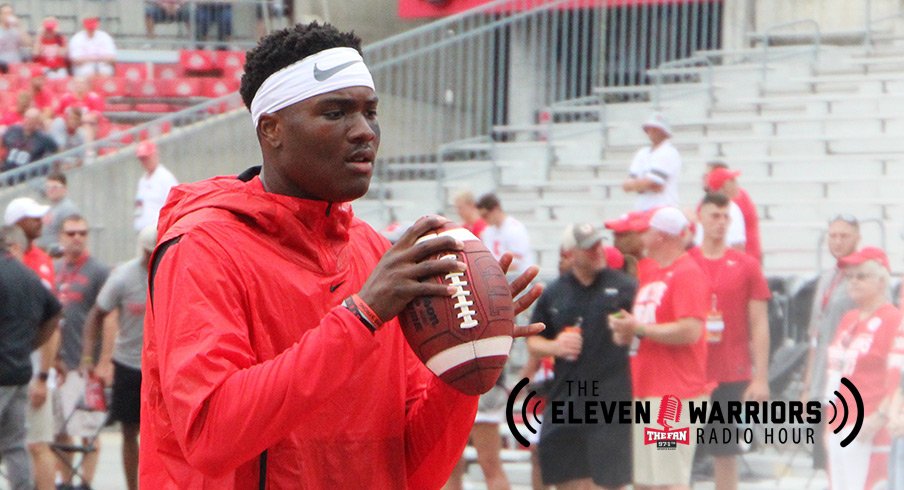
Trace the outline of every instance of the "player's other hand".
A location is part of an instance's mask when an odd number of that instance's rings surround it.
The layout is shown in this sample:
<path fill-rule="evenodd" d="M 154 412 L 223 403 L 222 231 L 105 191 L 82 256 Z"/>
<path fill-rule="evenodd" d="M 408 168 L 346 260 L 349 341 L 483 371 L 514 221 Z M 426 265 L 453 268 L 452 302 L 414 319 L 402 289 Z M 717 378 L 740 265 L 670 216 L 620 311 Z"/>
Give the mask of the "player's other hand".
<path fill-rule="evenodd" d="M 543 291 L 543 286 L 540 284 L 535 284 L 525 293 L 519 297 L 517 296 L 526 290 L 539 273 L 539 267 L 532 265 L 510 283 L 510 288 L 512 293 L 514 310 L 514 316 L 516 317 L 528 308 L 539 298 Z M 542 332 L 545 328 L 544 323 L 534 323 L 532 324 L 520 326 L 516 325 L 514 331 L 513 337 L 526 337 Z M 502 255 L 499 261 L 500 266 L 505 274 L 507 273 L 513 261 L 514 257 L 511 253 L 507 252 Z"/>

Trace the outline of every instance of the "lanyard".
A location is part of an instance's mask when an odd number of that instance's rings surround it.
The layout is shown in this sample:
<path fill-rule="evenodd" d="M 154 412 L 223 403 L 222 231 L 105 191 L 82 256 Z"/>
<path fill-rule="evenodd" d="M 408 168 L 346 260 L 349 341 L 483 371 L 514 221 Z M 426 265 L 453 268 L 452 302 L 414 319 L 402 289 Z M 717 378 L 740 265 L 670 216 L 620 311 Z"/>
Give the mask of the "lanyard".
<path fill-rule="evenodd" d="M 836 268 L 835 273 L 829 286 L 824 293 L 822 299 L 821 306 L 821 310 L 824 312 L 828 305 L 835 289 L 843 278 L 843 274 L 841 269 Z"/>

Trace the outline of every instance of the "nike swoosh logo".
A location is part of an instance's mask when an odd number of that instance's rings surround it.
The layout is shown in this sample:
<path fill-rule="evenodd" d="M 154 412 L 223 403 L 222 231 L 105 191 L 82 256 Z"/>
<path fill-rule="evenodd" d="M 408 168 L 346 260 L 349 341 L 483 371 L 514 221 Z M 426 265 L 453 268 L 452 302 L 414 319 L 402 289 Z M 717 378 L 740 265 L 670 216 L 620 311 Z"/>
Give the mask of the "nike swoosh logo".
<path fill-rule="evenodd" d="M 331 285 L 330 288 L 329 287 L 331 293 L 335 292 L 345 281 L 342 281 L 334 285 Z"/>
<path fill-rule="evenodd" d="M 359 62 L 358 60 L 354 60 L 336 66 L 329 69 L 324 70 L 320 70 L 315 63 L 313 75 L 316 81 L 322 82 L 328 79 L 333 76 L 337 73 L 354 64 Z"/>

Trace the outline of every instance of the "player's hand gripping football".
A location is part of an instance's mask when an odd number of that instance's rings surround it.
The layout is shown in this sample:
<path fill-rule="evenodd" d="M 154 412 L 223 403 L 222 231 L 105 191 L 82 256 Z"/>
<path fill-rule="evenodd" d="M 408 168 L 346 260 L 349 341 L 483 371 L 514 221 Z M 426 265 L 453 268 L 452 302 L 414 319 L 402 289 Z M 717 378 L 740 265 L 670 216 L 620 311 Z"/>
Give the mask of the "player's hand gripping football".
<path fill-rule="evenodd" d="M 441 296 L 453 294 L 455 289 L 451 286 L 428 282 L 420 282 L 422 278 L 465 270 L 465 264 L 459 261 L 435 259 L 426 260 L 442 251 L 461 251 L 464 247 L 461 242 L 447 236 L 415 244 L 420 236 L 451 221 L 440 216 L 425 216 L 416 221 L 384 255 L 366 281 L 357 295 L 383 320 L 387 321 L 397 316 L 409 302 L 420 296 Z"/>
<path fill-rule="evenodd" d="M 436 216 L 425 216 L 414 223 L 384 255 L 357 295 L 384 321 L 395 317 L 414 299 L 421 296 L 442 296 L 454 294 L 454 287 L 420 280 L 427 277 L 465 270 L 466 265 L 460 261 L 428 258 L 444 251 L 462 251 L 464 244 L 448 236 L 417 243 L 418 238 L 429 231 L 451 222 L 447 218 Z M 539 271 L 539 267 L 533 266 L 510 283 L 513 300 L 514 314 L 518 315 L 530 306 L 542 294 L 542 286 L 536 285 L 519 298 L 518 295 L 525 291 Z M 545 328 L 542 323 L 515 327 L 513 337 L 521 337 L 536 334 Z M 506 273 L 513 259 L 509 253 L 500 258 L 500 267 Z"/>
<path fill-rule="evenodd" d="M 536 277 L 539 272 L 539 266 L 533 265 L 510 283 L 513 300 L 514 310 L 514 314 L 516 317 L 532 305 L 542 294 L 543 288 L 542 284 L 535 284 L 524 294 L 518 297 L 530 284 Z M 526 337 L 540 333 L 545 329 L 544 323 L 535 323 L 522 326 L 516 325 L 514 330 L 513 337 Z M 514 257 L 511 253 L 505 252 L 499 261 L 500 265 L 504 273 L 507 273 L 512 263 Z"/>

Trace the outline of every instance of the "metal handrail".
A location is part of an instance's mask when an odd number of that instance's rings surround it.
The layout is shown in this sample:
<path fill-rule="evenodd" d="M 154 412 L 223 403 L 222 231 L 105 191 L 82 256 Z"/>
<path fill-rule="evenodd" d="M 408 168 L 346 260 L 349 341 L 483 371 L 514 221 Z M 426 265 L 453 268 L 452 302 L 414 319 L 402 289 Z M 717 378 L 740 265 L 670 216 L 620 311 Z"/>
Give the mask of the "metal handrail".
<path fill-rule="evenodd" d="M 154 133 L 156 129 L 163 125 L 183 120 L 193 120 L 199 115 L 206 114 L 210 108 L 240 100 L 239 94 L 234 92 L 156 119 L 112 133 L 103 138 L 52 155 L 7 171 L 0 173 L 0 187 L 6 186 L 8 182 L 13 184 L 27 180 L 30 176 L 36 176 L 45 175 L 50 172 L 55 164 L 69 160 L 83 160 L 86 155 L 95 154 L 98 149 L 112 147 L 127 147 L 138 143 L 138 136 L 143 132 Z M 133 136 L 135 141 L 129 144 L 124 144 L 120 141 L 127 136 Z"/>
<path fill-rule="evenodd" d="M 437 184 L 437 195 L 443 197 L 443 203 L 445 203 L 445 189 L 444 185 L 447 177 L 445 163 L 445 156 L 448 152 L 466 150 L 470 147 L 486 145 L 492 146 L 492 138 L 488 134 L 451 142 L 440 145 L 437 151 L 437 174 L 436 178 Z M 497 187 L 499 183 L 499 172 L 495 158 L 492 158 L 492 166 L 491 171 L 494 183 Z"/>
<path fill-rule="evenodd" d="M 656 78 L 653 96 L 653 104 L 654 110 L 661 110 L 661 95 L 663 80 L 663 71 L 672 68 L 680 68 L 686 66 L 697 66 L 701 63 L 705 64 L 707 73 L 705 88 L 709 107 L 711 107 L 714 100 L 713 82 L 714 78 L 714 65 L 709 56 L 692 56 L 692 57 L 679 60 L 674 60 L 660 64 L 656 69 L 647 71 L 649 73 L 654 73 Z"/>
<path fill-rule="evenodd" d="M 904 17 L 904 10 L 902 10 L 893 15 L 886 16 L 872 21 L 871 14 L 871 1 L 867 0 L 866 5 L 866 18 L 864 30 L 864 47 L 871 47 L 873 40 L 873 35 L 876 25 L 891 21 L 898 20 Z"/>
<path fill-rule="evenodd" d="M 803 19 L 774 25 L 768 28 L 763 33 L 752 33 L 748 36 L 753 39 L 759 39 L 763 44 L 761 71 L 761 80 L 765 83 L 768 77 L 768 69 L 770 41 L 775 31 L 786 28 L 799 25 L 808 25 L 813 27 L 813 41 L 812 54 L 814 63 L 818 61 L 821 45 L 821 40 L 822 36 L 820 27 L 817 21 L 813 19 Z"/>

